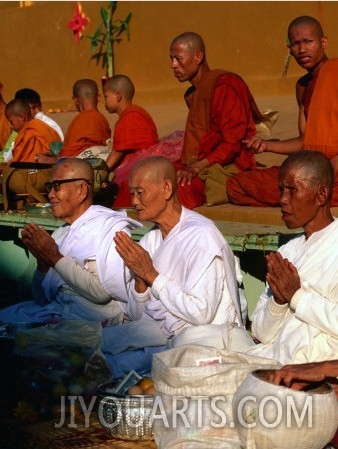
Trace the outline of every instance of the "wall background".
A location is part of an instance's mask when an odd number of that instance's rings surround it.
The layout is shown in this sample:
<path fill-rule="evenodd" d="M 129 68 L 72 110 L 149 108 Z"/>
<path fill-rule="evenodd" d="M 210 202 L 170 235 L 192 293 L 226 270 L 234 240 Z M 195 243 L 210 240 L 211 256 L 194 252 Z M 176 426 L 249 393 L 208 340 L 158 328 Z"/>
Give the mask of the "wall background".
<path fill-rule="evenodd" d="M 190 30 L 200 33 L 205 40 L 209 65 L 213 68 L 224 68 L 238 73 L 245 79 L 255 96 L 272 96 L 293 95 L 295 81 L 303 72 L 291 59 L 287 78 L 281 79 L 282 67 L 287 54 L 286 33 L 289 22 L 298 15 L 311 15 L 319 19 L 329 40 L 328 56 L 338 56 L 338 39 L 336 35 L 338 24 L 338 2 L 330 1 L 184 1 L 126 1 L 120 0 L 114 18 L 124 19 L 128 12 L 132 12 L 130 42 L 125 39 L 116 47 L 116 73 L 125 73 L 131 77 L 136 87 L 135 102 L 142 104 L 160 104 L 181 102 L 183 93 L 189 85 L 178 83 L 171 73 L 169 59 L 169 46 L 173 37 L 182 32 Z M 74 12 L 76 3 L 72 1 L 47 2 L 41 1 L 33 2 L 31 6 L 21 7 L 18 1 L 0 1 L 0 79 L 5 86 L 4 95 L 7 102 L 13 97 L 16 90 L 23 87 L 35 88 L 41 95 L 44 109 L 59 107 L 63 109 L 72 109 L 71 93 L 73 81 L 86 77 L 92 78 L 99 82 L 105 72 L 94 61 L 90 61 L 90 41 L 85 39 L 76 44 L 72 32 L 67 26 Z M 108 2 L 94 1 L 82 1 L 82 10 L 91 21 L 85 29 L 84 34 L 92 35 L 100 21 L 99 6 L 106 6 Z"/>

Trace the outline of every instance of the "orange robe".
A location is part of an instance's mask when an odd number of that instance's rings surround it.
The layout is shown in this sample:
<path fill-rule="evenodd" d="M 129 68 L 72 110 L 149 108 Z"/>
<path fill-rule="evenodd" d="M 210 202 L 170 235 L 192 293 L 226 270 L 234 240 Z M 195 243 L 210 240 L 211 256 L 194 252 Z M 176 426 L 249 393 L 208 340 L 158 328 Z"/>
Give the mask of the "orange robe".
<path fill-rule="evenodd" d="M 152 118 L 146 110 L 139 106 L 135 105 L 130 105 L 121 113 L 118 120 L 115 125 L 113 137 L 113 150 L 119 152 L 124 152 L 125 154 L 121 164 L 114 170 L 115 176 L 113 182 L 119 186 L 119 191 L 114 203 L 114 207 L 131 207 L 131 201 L 128 183 L 128 178 L 130 170 L 135 163 L 140 159 L 151 155 L 151 147 L 158 142 L 157 128 Z"/>
<path fill-rule="evenodd" d="M 1 104 L 0 107 L 0 150 L 4 150 L 3 149 L 12 131 L 11 126 L 5 115 L 5 104 Z"/>
<path fill-rule="evenodd" d="M 316 150 L 324 154 L 330 159 L 338 154 L 338 62 L 338 58 L 328 60 L 324 63 L 320 70 L 311 101 L 307 119 L 306 130 L 303 142 L 303 149 L 309 149 Z"/>
<path fill-rule="evenodd" d="M 49 147 L 52 142 L 60 142 L 61 140 L 59 134 L 52 128 L 40 120 L 36 119 L 32 119 L 26 123 L 17 136 L 14 143 L 13 156 L 10 162 L 35 162 L 35 158 L 38 153 L 49 153 Z"/>
<path fill-rule="evenodd" d="M 111 137 L 111 130 L 108 122 L 105 116 L 97 110 L 86 110 L 88 111 L 83 111 L 78 114 L 69 125 L 65 135 L 64 145 L 57 157 L 75 157 L 83 151 L 93 146 L 106 146 L 106 140 Z"/>
<path fill-rule="evenodd" d="M 313 89 L 313 82 L 310 81 L 304 92 L 303 100 L 304 102 L 304 95 L 309 103 L 307 110 L 307 118 L 305 135 L 303 141 L 303 149 L 315 150 L 324 154 L 330 159 L 338 155 L 338 102 L 337 104 L 338 92 L 337 82 L 338 76 L 338 58 L 328 60 L 324 63 L 319 72 Z M 275 166 L 264 169 L 257 169 L 234 175 L 228 179 L 227 186 L 227 193 L 231 202 L 238 205 L 261 206 L 279 206 L 278 173 L 279 167 Z M 336 174 L 331 205 L 333 207 L 338 206 L 338 178 Z"/>
<path fill-rule="evenodd" d="M 254 156 L 246 148 L 242 141 L 250 138 L 256 134 L 255 122 L 263 119 L 248 87 L 239 75 L 221 70 L 215 69 L 205 73 L 196 88 L 190 87 L 185 95 L 186 100 L 189 110 L 185 131 L 185 138 L 181 161 L 175 164 L 177 169 L 201 159 L 206 158 L 210 165 L 219 164 L 223 166 L 233 164 L 240 170 L 248 170 L 256 166 Z M 204 181 L 197 176 L 191 179 L 191 185 L 178 186 L 179 199 L 184 206 L 191 208 L 202 205 L 205 201 L 204 188 Z"/>

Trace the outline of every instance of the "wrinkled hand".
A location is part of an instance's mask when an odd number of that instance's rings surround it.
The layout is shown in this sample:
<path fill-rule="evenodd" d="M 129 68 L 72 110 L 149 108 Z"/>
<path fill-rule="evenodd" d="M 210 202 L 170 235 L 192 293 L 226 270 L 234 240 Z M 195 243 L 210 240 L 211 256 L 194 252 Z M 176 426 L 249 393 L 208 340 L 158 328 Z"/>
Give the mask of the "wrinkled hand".
<path fill-rule="evenodd" d="M 64 256 L 59 252 L 54 240 L 48 232 L 43 228 L 38 227 L 35 223 L 30 223 L 25 225 L 22 231 L 22 240 L 24 244 L 31 253 L 36 257 L 38 262 L 38 266 L 41 271 L 47 271 L 48 267 L 53 267 L 56 263 L 59 260 Z"/>
<path fill-rule="evenodd" d="M 158 275 L 158 273 L 155 269 L 151 258 L 148 252 L 144 249 L 123 231 L 120 231 L 115 234 L 114 240 L 118 254 L 122 257 L 126 266 L 135 274 L 135 286 L 139 292 L 142 285 L 140 281 L 144 282 L 146 287 L 151 286 L 153 282 Z"/>
<path fill-rule="evenodd" d="M 246 146 L 248 151 L 249 151 L 254 154 L 262 153 L 263 152 L 267 151 L 267 149 L 268 145 L 266 141 L 262 139 L 257 136 L 254 136 L 248 140 L 243 140 L 243 142 Z"/>
<path fill-rule="evenodd" d="M 321 363 L 306 363 L 304 364 L 285 365 L 282 369 L 274 370 L 268 377 L 268 381 L 277 385 L 284 385 L 288 387 L 291 387 L 296 390 L 300 390 L 305 385 L 310 382 L 316 382 L 324 380 L 326 377 L 323 371 Z"/>
<path fill-rule="evenodd" d="M 297 270 L 292 263 L 287 260 L 289 259 L 284 259 L 279 252 L 275 253 L 271 253 L 266 256 L 267 264 L 267 272 L 266 279 L 274 296 L 274 300 L 279 304 L 285 304 L 290 302 L 295 292 L 301 287 L 300 278 Z"/>
<path fill-rule="evenodd" d="M 190 185 L 191 183 L 191 179 L 195 176 L 196 176 L 198 172 L 196 172 L 194 168 L 191 166 L 187 166 L 177 171 L 177 183 L 184 187 L 185 184 Z"/>

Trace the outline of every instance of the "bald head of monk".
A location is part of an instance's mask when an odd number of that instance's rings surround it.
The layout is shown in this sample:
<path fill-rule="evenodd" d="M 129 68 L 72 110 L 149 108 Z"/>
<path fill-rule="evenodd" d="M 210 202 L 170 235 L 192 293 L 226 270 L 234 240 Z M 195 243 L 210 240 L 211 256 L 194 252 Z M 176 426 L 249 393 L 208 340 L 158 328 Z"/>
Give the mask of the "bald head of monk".
<path fill-rule="evenodd" d="M 5 114 L 7 119 L 10 123 L 12 127 L 16 132 L 20 132 L 24 125 L 32 119 L 31 111 L 28 103 L 25 102 L 19 99 L 12 99 L 6 106 L 5 110 Z"/>
<path fill-rule="evenodd" d="M 140 220 L 151 221 L 157 224 L 161 230 L 164 237 L 180 220 L 182 209 L 177 196 L 177 180 L 176 171 L 172 163 L 167 158 L 160 156 L 152 156 L 143 159 L 136 163 L 132 169 L 129 176 L 129 186 L 132 198 L 132 204 L 135 209 Z"/>
<path fill-rule="evenodd" d="M 97 84 L 94 80 L 90 79 L 80 79 L 75 82 L 73 86 L 73 100 L 76 107 L 79 112 L 85 111 L 86 110 L 97 109 L 99 98 L 99 93 Z"/>
<path fill-rule="evenodd" d="M 201 36 L 194 32 L 184 32 L 173 39 L 170 45 L 170 51 L 171 67 L 176 78 L 181 82 L 189 81 L 192 85 L 196 86 L 200 80 L 205 71 L 209 70 L 206 58 L 205 44 Z"/>
<path fill-rule="evenodd" d="M 87 210 L 92 205 L 93 201 L 94 173 L 92 166 L 85 160 L 78 158 L 62 158 L 57 161 L 54 167 L 51 175 L 50 182 L 46 184 L 49 200 L 52 206 L 54 216 L 61 219 L 67 223 L 71 224 Z"/>
<path fill-rule="evenodd" d="M 133 83 L 129 77 L 125 75 L 114 75 L 105 82 L 103 89 L 106 110 L 111 113 L 115 113 L 119 114 L 131 104 L 135 93 L 135 88 Z"/>
<path fill-rule="evenodd" d="M 321 230 L 334 220 L 330 210 L 330 202 L 332 195 L 334 177 L 334 173 L 332 165 L 327 157 L 321 153 L 309 150 L 304 150 L 293 154 L 283 161 L 279 171 L 279 178 L 280 200 L 282 212 L 282 217 L 288 228 L 293 229 L 303 227 L 307 238 L 314 232 Z"/>

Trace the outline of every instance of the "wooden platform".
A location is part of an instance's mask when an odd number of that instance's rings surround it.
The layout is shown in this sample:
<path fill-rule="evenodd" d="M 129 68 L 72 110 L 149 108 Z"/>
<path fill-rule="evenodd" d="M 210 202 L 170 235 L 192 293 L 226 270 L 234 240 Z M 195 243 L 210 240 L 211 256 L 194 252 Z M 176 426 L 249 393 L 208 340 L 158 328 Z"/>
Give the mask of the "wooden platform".
<path fill-rule="evenodd" d="M 215 221 L 223 221 L 245 223 L 254 223 L 272 225 L 285 226 L 281 216 L 281 212 L 279 207 L 261 207 L 239 206 L 228 204 L 222 204 L 224 205 L 210 206 L 202 206 L 195 208 L 195 211 Z M 331 209 L 333 216 L 338 217 L 338 206 Z"/>

